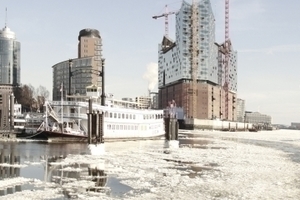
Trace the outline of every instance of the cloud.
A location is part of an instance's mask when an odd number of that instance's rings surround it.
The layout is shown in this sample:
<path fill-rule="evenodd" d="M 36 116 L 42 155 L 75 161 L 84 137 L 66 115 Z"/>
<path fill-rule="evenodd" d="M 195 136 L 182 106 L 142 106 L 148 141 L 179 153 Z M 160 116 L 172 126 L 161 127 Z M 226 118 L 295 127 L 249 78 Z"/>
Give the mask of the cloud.
<path fill-rule="evenodd" d="M 148 80 L 148 88 L 151 92 L 153 90 L 156 85 L 158 81 L 158 64 L 152 62 L 147 65 L 147 71 L 144 73 L 143 77 L 144 79 Z"/>

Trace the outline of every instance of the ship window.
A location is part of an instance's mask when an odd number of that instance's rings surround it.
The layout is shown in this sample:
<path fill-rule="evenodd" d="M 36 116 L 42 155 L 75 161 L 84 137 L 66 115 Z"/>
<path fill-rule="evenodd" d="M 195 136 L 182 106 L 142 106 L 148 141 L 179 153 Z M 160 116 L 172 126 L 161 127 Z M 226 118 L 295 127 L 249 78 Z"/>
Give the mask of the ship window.
<path fill-rule="evenodd" d="M 109 123 L 107 126 L 108 130 L 112 129 L 111 128 L 111 125 Z"/>
<path fill-rule="evenodd" d="M 123 130 L 123 125 L 120 125 L 120 130 Z"/>
<path fill-rule="evenodd" d="M 124 130 L 127 130 L 127 126 L 125 124 L 124 126 Z"/>
<path fill-rule="evenodd" d="M 117 113 L 114 113 L 114 118 L 117 118 Z"/>
<path fill-rule="evenodd" d="M 121 114 L 119 112 L 118 114 L 118 118 L 121 118 Z"/>
<path fill-rule="evenodd" d="M 137 116 L 133 115 L 133 119 L 137 118 L 135 117 Z"/>
<path fill-rule="evenodd" d="M 111 113 L 109 113 L 110 118 L 114 117 L 113 116 L 113 114 Z"/>
<path fill-rule="evenodd" d="M 112 130 L 115 130 L 115 125 L 112 125 Z"/>
<path fill-rule="evenodd" d="M 108 112 L 106 111 L 105 113 L 105 117 L 108 117 Z"/>
<path fill-rule="evenodd" d="M 132 115 L 130 113 L 129 118 L 132 119 Z"/>
<path fill-rule="evenodd" d="M 118 130 L 119 129 L 119 125 L 116 125 L 116 129 Z"/>
<path fill-rule="evenodd" d="M 125 118 L 125 114 L 123 112 L 122 117 L 123 120 Z"/>
<path fill-rule="evenodd" d="M 128 114 L 126 114 L 126 119 L 128 119 Z"/>

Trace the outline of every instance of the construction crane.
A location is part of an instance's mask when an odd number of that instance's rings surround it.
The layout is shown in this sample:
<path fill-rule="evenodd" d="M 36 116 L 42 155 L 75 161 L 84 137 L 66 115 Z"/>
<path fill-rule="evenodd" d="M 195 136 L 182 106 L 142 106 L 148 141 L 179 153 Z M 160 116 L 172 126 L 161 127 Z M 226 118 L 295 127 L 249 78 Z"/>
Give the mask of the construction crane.
<path fill-rule="evenodd" d="M 192 86 L 192 114 L 193 118 L 197 118 L 197 93 L 197 81 L 198 67 L 199 61 L 198 63 L 199 51 L 199 29 L 198 10 L 198 4 L 197 0 L 193 0 L 192 5 L 192 14 L 191 19 L 192 21 L 191 25 L 192 31 L 191 40 L 192 46 L 191 44 L 192 50 L 192 59 L 191 68 Z"/>
<path fill-rule="evenodd" d="M 168 36 L 168 24 L 169 24 L 168 20 L 168 16 L 172 14 L 176 14 L 176 13 L 175 11 L 169 12 L 168 13 L 167 5 L 165 5 L 165 13 L 164 13 L 160 15 L 154 16 L 151 18 L 156 19 L 157 19 L 161 17 L 165 17 L 165 36 Z"/>
<path fill-rule="evenodd" d="M 225 119 L 228 120 L 229 118 L 228 114 L 229 110 L 228 106 L 229 98 L 229 79 L 228 77 L 230 53 L 231 47 L 231 42 L 229 36 L 229 0 L 225 0 L 225 39 L 224 48 L 225 60 L 224 73 L 225 79 L 223 89 L 224 87 L 225 97 Z"/>

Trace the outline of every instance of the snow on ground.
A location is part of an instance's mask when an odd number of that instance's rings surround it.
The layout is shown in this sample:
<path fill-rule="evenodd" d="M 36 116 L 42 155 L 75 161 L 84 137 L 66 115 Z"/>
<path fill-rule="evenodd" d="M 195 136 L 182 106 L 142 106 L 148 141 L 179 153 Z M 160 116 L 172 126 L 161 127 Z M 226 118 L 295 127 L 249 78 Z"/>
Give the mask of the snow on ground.
<path fill-rule="evenodd" d="M 96 156 L 88 155 L 69 155 L 58 163 L 51 163 L 51 166 L 61 167 L 64 171 L 71 171 L 84 173 L 85 180 L 79 180 L 73 179 L 65 180 L 65 184 L 45 184 L 43 190 L 32 192 L 27 190 L 3 196 L 7 199 L 58 199 L 63 191 L 67 191 L 70 197 L 78 199 L 143 199 L 272 199 L 300 199 L 300 131 L 283 131 L 255 132 L 193 132 L 193 139 L 188 133 L 182 141 L 181 149 L 163 149 L 164 141 L 121 142 L 105 143 L 105 154 Z M 92 166 L 98 166 L 98 170 L 104 170 L 102 175 L 93 178 L 85 172 L 75 168 L 83 165 Z M 94 192 L 89 189 L 95 186 L 94 178 L 98 178 L 105 184 L 96 186 L 102 192 Z M 0 182 L 1 186 L 5 182 Z"/>

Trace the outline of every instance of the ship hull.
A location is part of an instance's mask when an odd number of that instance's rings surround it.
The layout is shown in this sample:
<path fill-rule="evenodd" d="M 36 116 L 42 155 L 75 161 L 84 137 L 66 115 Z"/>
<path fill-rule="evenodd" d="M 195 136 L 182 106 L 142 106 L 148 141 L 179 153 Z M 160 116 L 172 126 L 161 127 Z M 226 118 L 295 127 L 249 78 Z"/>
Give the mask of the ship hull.
<path fill-rule="evenodd" d="M 88 143 L 88 136 L 86 135 L 80 135 L 63 133 L 59 132 L 45 131 L 41 131 L 37 133 L 32 135 L 28 135 L 22 138 L 28 139 L 43 140 L 49 142 L 73 142 Z M 113 137 L 104 137 L 104 141 L 108 142 L 111 141 L 120 141 L 139 140 L 140 140 L 160 139 L 165 135 L 161 134 L 158 134 L 160 135 L 154 135 L 146 137 L 147 136 L 135 137 L 117 137 L 119 138 Z M 21 138 L 23 137 L 18 137 Z"/>

